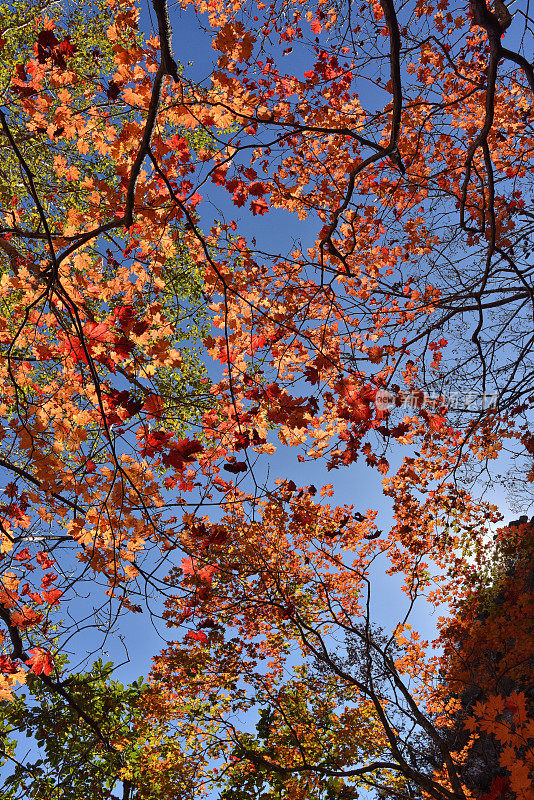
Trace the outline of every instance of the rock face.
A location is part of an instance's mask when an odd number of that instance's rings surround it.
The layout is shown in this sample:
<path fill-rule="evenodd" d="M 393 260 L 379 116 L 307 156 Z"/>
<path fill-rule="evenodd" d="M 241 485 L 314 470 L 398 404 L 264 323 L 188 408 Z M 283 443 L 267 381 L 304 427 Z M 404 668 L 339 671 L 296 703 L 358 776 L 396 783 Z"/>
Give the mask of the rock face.
<path fill-rule="evenodd" d="M 523 516 L 498 532 L 495 538 L 495 555 L 487 576 L 460 605 L 457 619 L 448 628 L 447 670 L 444 678 L 451 697 L 460 700 L 461 708 L 443 733 L 452 751 L 463 752 L 462 779 L 474 797 L 490 800 L 511 799 L 518 796 L 510 782 L 509 764 L 505 762 L 502 742 L 493 733 L 481 732 L 465 753 L 471 735 L 464 722 L 476 712 L 475 706 L 497 695 L 505 701 L 499 720 L 514 731 L 514 693 L 523 693 L 527 700 L 527 715 L 534 718 L 534 518 Z M 516 749 L 517 760 L 525 756 L 528 746 Z"/>

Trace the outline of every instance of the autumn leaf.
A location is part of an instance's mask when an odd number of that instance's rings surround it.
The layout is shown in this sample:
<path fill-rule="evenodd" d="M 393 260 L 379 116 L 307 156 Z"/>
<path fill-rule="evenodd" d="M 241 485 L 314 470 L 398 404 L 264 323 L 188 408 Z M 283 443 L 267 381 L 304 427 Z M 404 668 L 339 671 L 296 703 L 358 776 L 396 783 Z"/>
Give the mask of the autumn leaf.
<path fill-rule="evenodd" d="M 54 565 L 57 562 L 51 558 L 48 553 L 43 551 L 39 551 L 36 555 L 36 560 L 43 570 L 48 569 Z"/>
<path fill-rule="evenodd" d="M 252 48 L 255 41 L 255 37 L 250 32 L 246 31 L 244 25 L 239 22 L 227 22 L 221 29 L 213 42 L 213 47 L 218 50 L 228 55 L 233 59 L 237 61 L 248 60 L 252 54 Z"/>
<path fill-rule="evenodd" d="M 121 90 L 119 84 L 112 80 L 111 80 L 106 91 L 107 97 L 110 101 L 114 101 L 118 99 Z"/>
<path fill-rule="evenodd" d="M 9 657 L 4 655 L 0 655 L 0 673 L 7 674 L 15 674 L 18 672 L 19 668 L 16 661 L 12 661 Z"/>
<path fill-rule="evenodd" d="M 50 652 L 41 647 L 37 647 L 29 650 L 30 658 L 25 662 L 35 674 L 40 675 L 42 674 L 49 675 L 53 669 L 54 663 Z"/>
<path fill-rule="evenodd" d="M 269 209 L 266 201 L 262 198 L 258 198 L 258 199 L 251 201 L 250 205 L 253 215 L 262 215 L 267 213 Z"/>
<path fill-rule="evenodd" d="M 190 640 L 199 642 L 202 644 L 208 644 L 208 638 L 206 634 L 202 631 L 190 631 L 186 634 L 185 638 Z"/>
<path fill-rule="evenodd" d="M 374 346 L 369 348 L 367 352 L 368 357 L 371 363 L 380 363 L 382 360 L 384 352 L 382 347 L 378 346 Z"/>
<path fill-rule="evenodd" d="M 185 439 L 181 439 L 170 444 L 168 453 L 163 454 L 162 459 L 162 463 L 167 466 L 173 466 L 178 469 L 182 469 L 185 464 L 189 464 L 194 462 L 198 456 L 204 449 L 202 444 L 195 440 Z"/>
<path fill-rule="evenodd" d="M 242 461 L 235 461 L 224 464 L 223 468 L 227 471 L 231 473 L 236 474 L 240 473 L 247 472 L 248 468 L 246 462 Z"/>
<path fill-rule="evenodd" d="M 63 591 L 57 588 L 46 591 L 41 592 L 43 600 L 47 603 L 51 605 L 57 605 L 59 600 L 63 595 Z"/>

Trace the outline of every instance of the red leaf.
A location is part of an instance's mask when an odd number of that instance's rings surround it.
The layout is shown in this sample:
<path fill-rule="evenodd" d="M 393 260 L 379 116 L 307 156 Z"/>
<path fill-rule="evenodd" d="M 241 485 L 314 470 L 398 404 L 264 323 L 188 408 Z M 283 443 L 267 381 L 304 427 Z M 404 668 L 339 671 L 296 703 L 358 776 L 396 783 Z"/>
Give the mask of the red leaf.
<path fill-rule="evenodd" d="M 57 589 L 53 589 L 46 592 L 42 592 L 42 596 L 45 602 L 51 605 L 55 605 L 58 603 L 59 599 L 63 594 L 62 590 Z"/>
<path fill-rule="evenodd" d="M 130 304 L 116 309 L 115 314 L 116 318 L 121 329 L 126 332 L 129 332 L 136 321 L 133 308 Z"/>
<path fill-rule="evenodd" d="M 223 468 L 227 471 L 231 473 L 236 474 L 243 472 L 247 472 L 248 468 L 246 462 L 234 462 L 225 464 Z"/>
<path fill-rule="evenodd" d="M 45 29 L 40 31 L 38 35 L 37 40 L 38 47 L 44 48 L 50 50 L 58 44 L 58 41 L 53 31 Z"/>
<path fill-rule="evenodd" d="M 18 671 L 18 667 L 16 663 L 11 660 L 8 656 L 4 655 L 0 655 L 0 673 L 7 674 L 13 674 Z"/>
<path fill-rule="evenodd" d="M 266 202 L 263 198 L 258 198 L 257 200 L 253 200 L 250 205 L 253 215 L 262 215 L 268 212 L 268 206 Z"/>
<path fill-rule="evenodd" d="M 135 344 L 123 335 L 116 343 L 114 347 L 114 352 L 121 358 L 126 358 L 135 348 Z"/>
<path fill-rule="evenodd" d="M 50 558 L 50 556 L 45 552 L 37 552 L 36 559 L 38 563 L 39 563 L 43 570 L 48 569 L 53 566 L 56 562 Z"/>
<path fill-rule="evenodd" d="M 13 88 L 13 92 L 17 94 L 21 98 L 27 98 L 36 95 L 37 91 L 33 87 L 27 86 L 29 87 L 24 87 L 15 85 Z"/>
<path fill-rule="evenodd" d="M 203 445 L 199 442 L 195 440 L 185 439 L 181 439 L 177 442 L 176 447 L 180 452 L 182 459 L 186 462 L 193 462 L 196 458 L 196 454 L 203 452 Z"/>
<path fill-rule="evenodd" d="M 57 47 L 57 51 L 62 57 L 71 58 L 74 54 L 78 48 L 71 41 L 69 35 L 66 35 L 64 39 L 61 41 Z"/>
<path fill-rule="evenodd" d="M 266 443 L 266 438 L 262 437 L 260 437 L 258 432 L 255 427 L 252 433 L 252 444 L 255 446 L 259 446 Z"/>
<path fill-rule="evenodd" d="M 305 369 L 304 373 L 306 381 L 310 382 L 312 385 L 319 384 L 320 380 L 319 377 L 319 373 L 317 369 L 313 367 L 308 365 Z"/>
<path fill-rule="evenodd" d="M 190 639 L 194 641 L 198 641 L 204 644 L 208 644 L 208 638 L 203 631 L 198 631 L 194 632 L 190 630 L 186 635 L 185 639 Z"/>
<path fill-rule="evenodd" d="M 116 334 L 111 329 L 109 325 L 105 323 L 98 323 L 88 322 L 84 325 L 83 332 L 86 337 L 99 343 L 115 343 L 117 338 Z"/>
<path fill-rule="evenodd" d="M 33 626 L 40 622 L 42 618 L 42 614 L 36 611 L 29 606 L 25 605 L 20 612 L 14 612 L 11 616 L 12 623 L 17 627 L 22 629 Z"/>
<path fill-rule="evenodd" d="M 147 413 L 147 417 L 157 419 L 161 418 L 163 409 L 163 402 L 162 398 L 158 395 L 151 393 L 145 402 L 142 407 Z"/>
<path fill-rule="evenodd" d="M 257 350 L 263 347 L 267 340 L 263 334 L 255 334 L 251 336 L 250 344 L 246 352 L 250 355 Z"/>
<path fill-rule="evenodd" d="M 41 588 L 46 589 L 53 583 L 58 579 L 58 575 L 54 573 L 48 573 L 43 576 L 41 583 Z"/>
<path fill-rule="evenodd" d="M 264 182 L 258 181 L 251 184 L 248 188 L 249 194 L 253 196 L 260 197 L 265 194 L 266 194 L 268 190 L 268 186 Z"/>
<path fill-rule="evenodd" d="M 201 443 L 195 440 L 182 439 L 170 446 L 169 453 L 162 457 L 163 464 L 167 466 L 173 466 L 179 470 L 187 463 L 193 463 L 196 459 L 196 455 L 202 452 L 204 448 Z"/>
<path fill-rule="evenodd" d="M 147 331 L 150 326 L 148 322 L 144 321 L 140 321 L 135 323 L 132 328 L 132 331 L 136 336 L 140 336 Z"/>
<path fill-rule="evenodd" d="M 172 438 L 172 433 L 159 430 L 151 432 L 146 436 L 145 443 L 141 451 L 141 455 L 144 457 L 150 457 L 154 456 L 156 452 L 160 451 L 165 444 Z"/>
<path fill-rule="evenodd" d="M 508 778 L 498 776 L 493 779 L 489 792 L 481 797 L 481 800 L 497 800 L 503 796 L 504 796 L 510 787 L 510 782 Z"/>
<path fill-rule="evenodd" d="M 198 629 L 207 628 L 212 628 L 219 627 L 217 623 L 211 618 L 207 618 L 207 619 L 199 623 L 198 623 L 197 627 Z"/>
<path fill-rule="evenodd" d="M 191 558 L 183 558 L 181 565 L 182 572 L 185 574 L 196 575 L 196 568 L 194 560 Z"/>
<path fill-rule="evenodd" d="M 25 548 L 15 555 L 14 554 L 13 558 L 19 561 L 27 560 L 30 556 L 30 551 L 26 548 Z"/>
<path fill-rule="evenodd" d="M 120 86 L 116 82 L 111 80 L 108 86 L 107 92 L 107 96 L 110 101 L 115 101 L 119 97 L 120 93 Z"/>
<path fill-rule="evenodd" d="M 380 363 L 382 359 L 383 355 L 383 348 L 379 346 L 374 346 L 368 349 L 367 354 L 371 363 Z"/>
<path fill-rule="evenodd" d="M 45 648 L 37 647 L 29 650 L 30 658 L 25 663 L 30 666 L 33 672 L 38 675 L 42 674 L 49 675 L 53 668 L 54 663 L 51 654 Z"/>
<path fill-rule="evenodd" d="M 208 564 L 200 568 L 198 564 L 193 558 L 182 558 L 181 568 L 184 575 L 189 575 L 206 583 L 211 584 L 213 575 L 218 569 L 216 566 Z"/>

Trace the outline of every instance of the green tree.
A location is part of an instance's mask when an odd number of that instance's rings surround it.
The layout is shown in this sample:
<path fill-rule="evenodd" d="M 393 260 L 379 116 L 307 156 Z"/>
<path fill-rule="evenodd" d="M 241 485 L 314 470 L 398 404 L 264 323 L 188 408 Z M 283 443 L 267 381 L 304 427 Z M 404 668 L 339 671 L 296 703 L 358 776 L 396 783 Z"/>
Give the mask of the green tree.
<path fill-rule="evenodd" d="M 143 741 L 139 731 L 142 712 L 139 707 L 139 698 L 145 687 L 142 677 L 126 686 L 112 679 L 114 664 L 96 660 L 88 672 L 70 674 L 63 684 L 78 707 L 90 716 L 100 734 L 83 720 L 74 705 L 48 687 L 38 676 L 28 677 L 28 691 L 11 702 L 1 701 L 0 706 L 0 729 L 3 740 L 2 764 L 9 773 L 3 784 L 3 797 L 7 800 L 30 797 L 40 800 L 106 800 L 117 796 L 134 797 L 132 786 L 138 782 L 143 756 Z M 63 669 L 68 666 L 63 658 Z"/>

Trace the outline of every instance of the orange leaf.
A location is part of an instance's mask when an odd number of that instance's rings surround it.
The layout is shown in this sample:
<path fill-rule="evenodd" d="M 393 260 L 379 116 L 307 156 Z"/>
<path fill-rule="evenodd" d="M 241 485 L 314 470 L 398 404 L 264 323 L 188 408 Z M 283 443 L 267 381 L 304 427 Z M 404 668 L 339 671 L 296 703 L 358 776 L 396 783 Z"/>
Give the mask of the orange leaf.
<path fill-rule="evenodd" d="M 221 29 L 214 42 L 214 48 L 226 53 L 233 59 L 239 61 L 247 60 L 251 55 L 255 37 L 250 33 L 245 31 L 243 24 L 239 22 L 229 22 Z"/>

